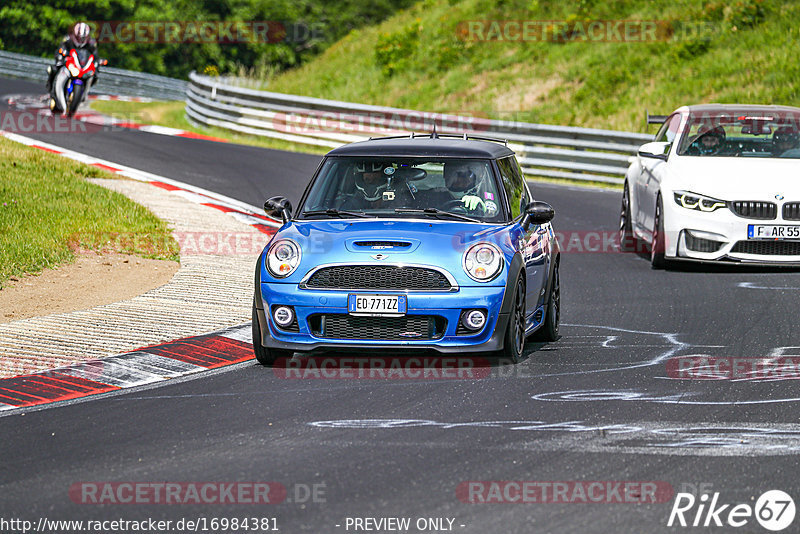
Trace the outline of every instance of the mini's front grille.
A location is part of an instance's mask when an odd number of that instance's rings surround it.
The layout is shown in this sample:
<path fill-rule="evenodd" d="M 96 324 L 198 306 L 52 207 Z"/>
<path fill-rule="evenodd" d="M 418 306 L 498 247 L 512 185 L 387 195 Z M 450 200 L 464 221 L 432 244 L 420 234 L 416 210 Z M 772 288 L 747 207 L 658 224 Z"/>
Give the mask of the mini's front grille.
<path fill-rule="evenodd" d="M 782 215 L 784 220 L 800 220 L 800 202 L 788 202 L 783 205 Z"/>
<path fill-rule="evenodd" d="M 775 219 L 777 215 L 777 207 L 775 203 L 762 201 L 734 201 L 730 203 L 731 210 L 737 215 L 744 218 L 767 220 Z"/>
<path fill-rule="evenodd" d="M 752 240 L 748 241 L 740 241 L 735 244 L 731 251 L 733 253 L 739 253 L 759 255 L 790 256 L 788 255 L 800 255 L 800 241 L 759 241 Z"/>
<path fill-rule="evenodd" d="M 339 266 L 324 267 L 316 271 L 306 283 L 305 287 L 317 289 L 363 289 L 386 290 L 424 290 L 447 291 L 451 290 L 451 285 L 445 275 L 436 270 L 422 267 L 370 265 L 345 265 Z"/>
<path fill-rule="evenodd" d="M 697 252 L 711 253 L 716 252 L 725 244 L 722 242 L 700 238 L 694 236 L 689 232 L 685 232 L 685 242 L 688 249 Z"/>
<path fill-rule="evenodd" d="M 309 317 L 309 326 L 314 336 L 321 338 L 386 341 L 391 340 L 433 340 L 441 338 L 445 333 L 447 322 L 445 318 L 438 316 L 416 315 L 409 315 L 398 317 L 378 317 L 356 316 L 345 314 L 317 314 Z"/>

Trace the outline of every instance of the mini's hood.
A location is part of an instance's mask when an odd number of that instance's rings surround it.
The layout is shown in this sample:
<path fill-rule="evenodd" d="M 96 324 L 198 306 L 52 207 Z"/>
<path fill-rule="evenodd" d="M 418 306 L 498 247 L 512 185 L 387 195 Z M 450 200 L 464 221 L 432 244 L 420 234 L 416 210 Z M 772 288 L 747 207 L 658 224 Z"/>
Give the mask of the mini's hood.
<path fill-rule="evenodd" d="M 297 242 L 302 251 L 301 264 L 294 273 L 281 282 L 298 283 L 311 268 L 324 264 L 365 262 L 379 264 L 393 263 L 435 265 L 447 269 L 461 283 L 469 283 L 461 265 L 462 255 L 469 245 L 485 241 L 498 245 L 509 260 L 514 251 L 509 234 L 509 227 L 495 224 L 462 223 L 457 221 L 388 219 L 326 219 L 309 221 L 292 221 L 278 231 L 273 240 L 289 238 Z"/>
<path fill-rule="evenodd" d="M 795 200 L 800 201 L 800 159 L 781 158 L 713 157 L 695 157 L 685 156 L 672 159 L 667 163 L 667 176 L 663 186 L 671 190 L 685 190 L 729 201 L 734 200 L 753 200 L 776 201 L 776 195 L 782 196 L 787 201 Z"/>

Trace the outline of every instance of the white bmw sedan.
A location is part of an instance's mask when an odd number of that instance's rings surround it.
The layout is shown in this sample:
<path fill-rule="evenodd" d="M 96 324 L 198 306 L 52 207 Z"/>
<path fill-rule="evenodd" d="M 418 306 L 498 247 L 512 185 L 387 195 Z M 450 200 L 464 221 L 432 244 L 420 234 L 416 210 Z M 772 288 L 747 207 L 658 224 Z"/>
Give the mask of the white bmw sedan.
<path fill-rule="evenodd" d="M 674 260 L 718 261 L 771 264 L 800 264 L 800 108 L 779 106 L 731 105 L 712 104 L 682 107 L 666 117 L 653 142 L 642 145 L 626 173 L 620 220 L 620 242 L 623 250 L 649 250 L 652 264 L 657 269 Z"/>

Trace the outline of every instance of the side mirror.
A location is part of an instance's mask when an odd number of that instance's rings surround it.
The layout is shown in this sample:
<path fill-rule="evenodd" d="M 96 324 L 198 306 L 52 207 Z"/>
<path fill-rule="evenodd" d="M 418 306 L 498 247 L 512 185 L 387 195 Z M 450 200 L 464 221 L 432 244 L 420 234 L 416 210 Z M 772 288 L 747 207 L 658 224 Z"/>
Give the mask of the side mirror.
<path fill-rule="evenodd" d="M 278 220 L 279 218 L 284 224 L 291 218 L 292 212 L 292 206 L 289 200 L 284 197 L 278 196 L 274 196 L 265 201 L 264 208 L 267 217 Z"/>
<path fill-rule="evenodd" d="M 642 157 L 651 158 L 666 161 L 668 157 L 668 153 L 672 143 L 664 142 L 650 142 L 641 146 L 638 151 L 638 155 Z"/>
<path fill-rule="evenodd" d="M 548 223 L 553 219 L 555 214 L 554 209 L 550 204 L 540 201 L 533 201 L 528 203 L 525 209 L 525 216 L 523 220 L 523 225 L 526 229 L 531 224 L 536 224 L 538 225 Z"/>

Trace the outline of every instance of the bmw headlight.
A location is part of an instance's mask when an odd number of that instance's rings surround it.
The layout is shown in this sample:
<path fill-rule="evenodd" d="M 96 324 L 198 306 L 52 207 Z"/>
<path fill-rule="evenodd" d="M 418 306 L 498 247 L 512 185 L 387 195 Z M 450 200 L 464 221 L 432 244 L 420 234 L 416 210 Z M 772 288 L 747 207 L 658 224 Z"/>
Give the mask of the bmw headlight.
<path fill-rule="evenodd" d="M 470 278 L 478 282 L 486 282 L 495 278 L 501 272 L 503 265 L 503 256 L 500 250 L 495 245 L 488 243 L 479 243 L 472 246 L 464 253 L 462 264 L 464 269 Z"/>
<path fill-rule="evenodd" d="M 80 74 L 80 69 L 77 68 L 74 64 L 70 63 L 67 68 L 70 73 L 73 77 L 78 77 Z"/>
<path fill-rule="evenodd" d="M 727 203 L 725 201 L 705 196 L 690 192 L 682 191 L 676 191 L 674 195 L 675 202 L 682 207 L 688 209 L 706 212 L 712 212 L 718 209 L 726 207 Z"/>
<path fill-rule="evenodd" d="M 270 273 L 277 278 L 285 278 L 294 272 L 300 263 L 301 253 L 299 246 L 292 239 L 281 239 L 272 244 L 269 249 L 267 255 L 267 266 Z"/>

